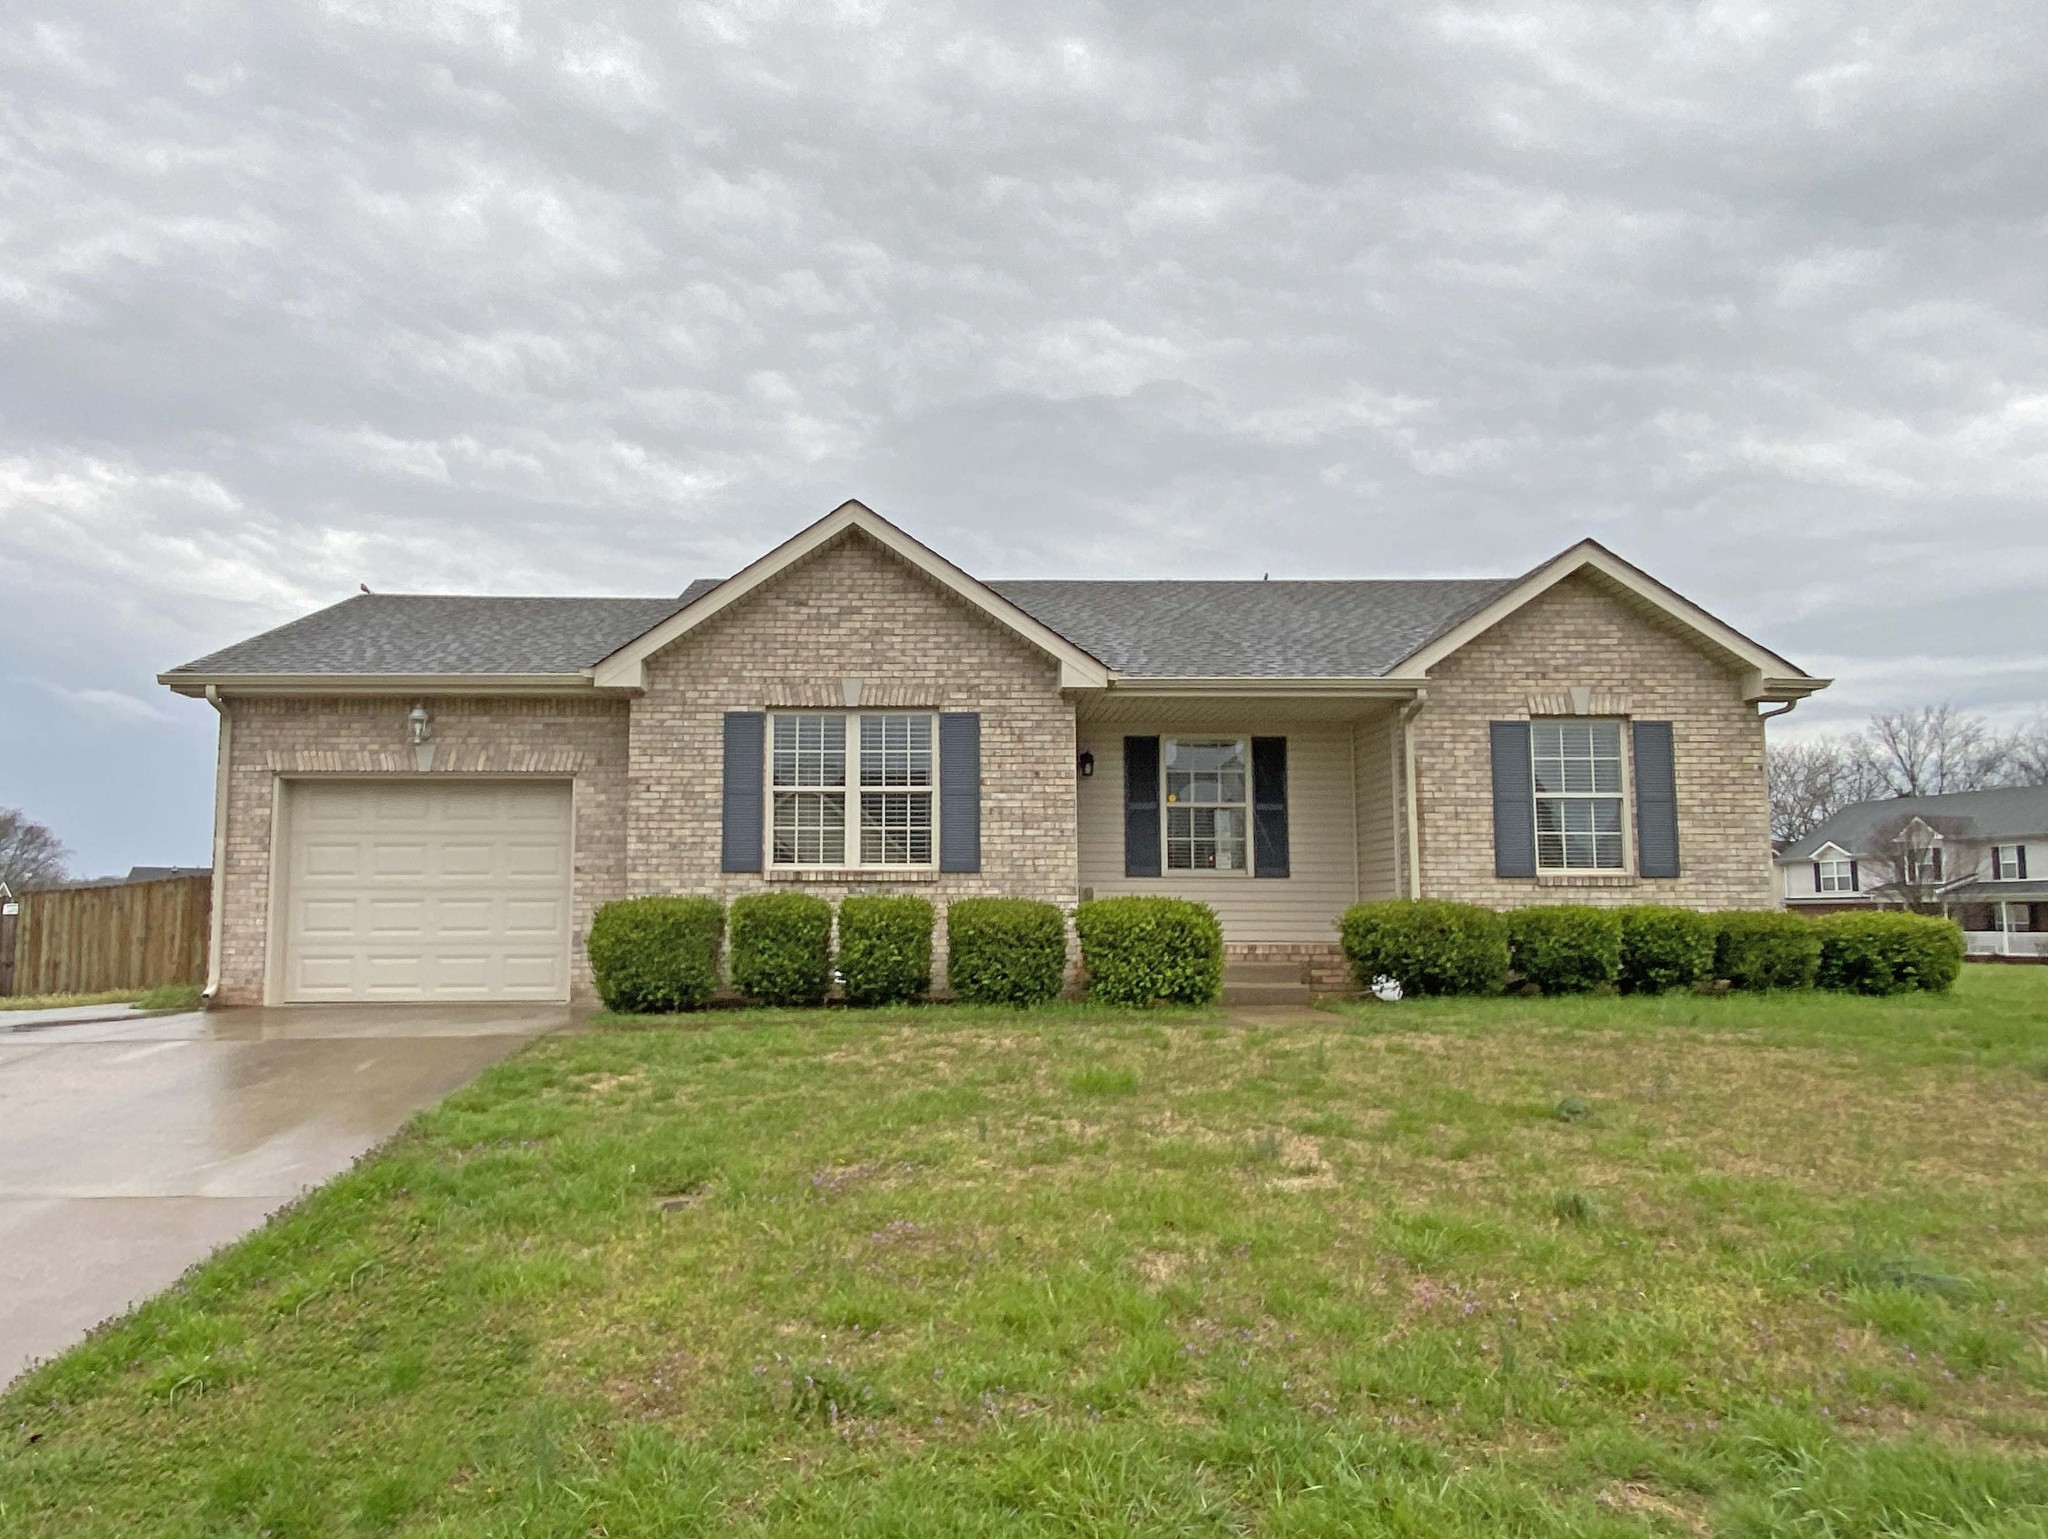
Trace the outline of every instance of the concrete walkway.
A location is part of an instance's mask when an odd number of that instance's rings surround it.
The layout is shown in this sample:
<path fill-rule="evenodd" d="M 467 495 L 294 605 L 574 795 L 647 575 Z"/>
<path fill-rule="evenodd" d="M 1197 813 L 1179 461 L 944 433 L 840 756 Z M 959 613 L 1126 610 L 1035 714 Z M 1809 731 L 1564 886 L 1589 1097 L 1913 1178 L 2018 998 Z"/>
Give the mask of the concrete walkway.
<path fill-rule="evenodd" d="M 320 1006 L 55 1022 L 0 1032 L 0 1384 L 81 1338 L 90 1327 L 162 1289 L 213 1250 L 254 1228 L 280 1206 L 341 1171 L 403 1124 L 539 1034 L 569 1024 L 563 1006 Z"/>

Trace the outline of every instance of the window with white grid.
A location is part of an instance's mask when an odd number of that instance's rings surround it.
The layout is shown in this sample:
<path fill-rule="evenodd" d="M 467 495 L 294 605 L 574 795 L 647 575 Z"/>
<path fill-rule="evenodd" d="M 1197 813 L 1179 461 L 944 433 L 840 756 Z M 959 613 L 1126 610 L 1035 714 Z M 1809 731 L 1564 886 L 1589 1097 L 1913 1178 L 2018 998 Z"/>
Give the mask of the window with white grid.
<path fill-rule="evenodd" d="M 1538 720 L 1531 723 L 1538 868 L 1549 870 L 1621 870 L 1625 868 L 1622 747 L 1619 721 Z"/>
<path fill-rule="evenodd" d="M 788 713 L 774 716 L 771 764 L 771 842 L 773 863 L 779 866 L 930 866 L 935 856 L 935 720 L 929 713 Z"/>
<path fill-rule="evenodd" d="M 1167 739 L 1162 744 L 1168 870 L 1246 871 L 1248 751 L 1245 739 Z"/>

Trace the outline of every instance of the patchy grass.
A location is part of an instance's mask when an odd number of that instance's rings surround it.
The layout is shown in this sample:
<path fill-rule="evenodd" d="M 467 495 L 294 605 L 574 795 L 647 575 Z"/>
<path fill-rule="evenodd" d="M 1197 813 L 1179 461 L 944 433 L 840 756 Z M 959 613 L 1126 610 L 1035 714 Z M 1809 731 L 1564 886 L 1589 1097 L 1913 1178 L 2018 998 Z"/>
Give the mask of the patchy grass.
<path fill-rule="evenodd" d="M 10 1535 L 1013 1534 L 2038 1536 L 2048 1532 L 2048 1159 L 2048 970 L 1970 970 L 1955 997 L 1503 1001 L 1360 1006 L 1295 1027 L 1255 1030 L 1216 1019 L 976 1012 L 731 1014 L 544 1040 L 418 1121 L 382 1153 L 0 1398 L 0 1530 Z"/>
<path fill-rule="evenodd" d="M 132 1004 L 144 999 L 144 991 L 128 990 L 27 996 L 0 996 L 0 1013 L 19 1011 L 38 1011 L 110 1004 Z"/>
<path fill-rule="evenodd" d="M 197 1010 L 201 1007 L 203 994 L 202 986 L 195 984 L 168 984 L 158 986 L 143 993 L 136 1002 L 139 1009 L 156 1012 L 181 1012 Z"/>

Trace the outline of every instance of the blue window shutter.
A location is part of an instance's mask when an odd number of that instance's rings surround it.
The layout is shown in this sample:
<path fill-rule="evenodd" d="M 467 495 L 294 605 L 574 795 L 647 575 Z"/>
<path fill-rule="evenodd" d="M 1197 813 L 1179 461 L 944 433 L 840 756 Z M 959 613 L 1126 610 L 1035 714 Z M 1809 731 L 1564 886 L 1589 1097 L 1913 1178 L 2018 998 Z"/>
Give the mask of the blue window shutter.
<path fill-rule="evenodd" d="M 977 873 L 981 868 L 980 825 L 981 800 L 980 715 L 972 712 L 942 713 L 938 719 L 939 775 L 939 868 L 943 872 Z"/>
<path fill-rule="evenodd" d="M 1634 775 L 1639 875 L 1652 878 L 1676 878 L 1680 873 L 1673 734 L 1671 722 L 1636 721 L 1633 725 Z"/>
<path fill-rule="evenodd" d="M 765 713 L 734 711 L 725 713 L 723 729 L 723 821 L 721 869 L 726 872 L 760 871 L 763 867 L 763 806 Z"/>
<path fill-rule="evenodd" d="M 1490 723 L 1490 739 L 1496 876 L 1506 878 L 1534 878 L 1537 870 L 1530 729 L 1528 721 L 1499 721 Z"/>
<path fill-rule="evenodd" d="M 1156 736 L 1127 736 L 1123 739 L 1126 875 L 1132 877 L 1157 877 L 1161 875 L 1160 739 Z"/>
<path fill-rule="evenodd" d="M 1253 861 L 1255 878 L 1284 878 L 1290 875 L 1286 737 L 1253 737 L 1251 741 L 1254 852 Z"/>

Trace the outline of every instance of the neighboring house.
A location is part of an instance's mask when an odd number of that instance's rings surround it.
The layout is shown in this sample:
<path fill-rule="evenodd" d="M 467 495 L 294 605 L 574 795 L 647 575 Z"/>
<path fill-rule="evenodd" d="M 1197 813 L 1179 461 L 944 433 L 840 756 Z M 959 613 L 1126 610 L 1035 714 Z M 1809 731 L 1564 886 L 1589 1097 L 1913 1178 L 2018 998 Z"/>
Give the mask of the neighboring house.
<path fill-rule="evenodd" d="M 810 891 L 1020 896 L 1063 904 L 1119 893 L 1182 894 L 1214 905 L 1234 958 L 1290 961 L 1337 976 L 1336 916 L 1355 900 L 1415 894 L 1502 905 L 1572 901 L 1773 907 L 1760 703 L 1797 701 L 1828 682 L 1809 676 L 1589 540 L 1522 576 L 1478 581 L 980 582 L 859 504 L 850 502 L 728 579 L 693 583 L 675 599 L 359 596 L 161 676 L 220 710 L 212 983 L 222 1002 L 567 997 L 590 989 L 582 942 L 598 905 L 630 894 Z"/>
<path fill-rule="evenodd" d="M 1804 838 L 1786 847 L 1777 858 L 1785 901 L 1792 908 L 1819 913 L 1870 907 L 1909 907 L 1949 913 L 1961 921 L 1972 953 L 2048 956 L 2048 785 L 1861 802 L 1842 809 Z"/>

